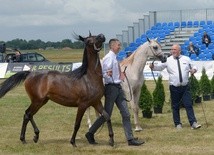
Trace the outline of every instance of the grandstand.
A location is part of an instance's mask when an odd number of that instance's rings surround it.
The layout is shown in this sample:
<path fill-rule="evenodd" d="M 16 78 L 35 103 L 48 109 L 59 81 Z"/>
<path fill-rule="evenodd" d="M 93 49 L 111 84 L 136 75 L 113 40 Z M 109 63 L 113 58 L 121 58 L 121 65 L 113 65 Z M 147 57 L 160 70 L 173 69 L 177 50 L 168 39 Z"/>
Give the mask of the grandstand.
<path fill-rule="evenodd" d="M 183 54 L 188 56 L 187 46 L 188 46 L 190 41 L 199 48 L 199 55 L 192 54 L 190 58 L 195 61 L 206 61 L 213 60 L 212 56 L 214 55 L 214 15 L 214 9 L 205 9 L 201 10 L 187 10 L 169 11 L 155 12 L 151 12 L 150 11 L 148 15 L 144 15 L 144 19 L 139 19 L 139 23 L 135 22 L 133 26 L 129 26 L 127 31 L 123 30 L 123 35 L 116 35 L 118 39 L 122 42 L 123 48 L 118 54 L 118 60 L 121 60 L 125 58 L 128 52 L 133 52 L 141 44 L 147 41 L 147 37 L 151 39 L 157 38 L 161 45 L 163 51 L 165 55 L 169 54 L 172 44 L 177 43 L 181 45 L 182 50 Z M 210 35 L 211 39 L 211 43 L 207 48 L 202 42 L 202 36 L 205 31 Z"/>

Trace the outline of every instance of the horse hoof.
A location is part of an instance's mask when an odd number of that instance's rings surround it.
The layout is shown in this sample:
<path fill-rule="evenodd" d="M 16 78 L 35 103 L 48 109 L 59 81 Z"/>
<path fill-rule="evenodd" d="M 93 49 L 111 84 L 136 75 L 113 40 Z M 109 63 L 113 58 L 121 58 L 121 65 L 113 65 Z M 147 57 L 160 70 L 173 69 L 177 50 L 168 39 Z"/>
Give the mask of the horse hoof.
<path fill-rule="evenodd" d="M 20 141 L 21 139 L 22 144 L 26 144 L 26 142 L 25 138 L 20 137 Z"/>
<path fill-rule="evenodd" d="M 25 140 L 21 140 L 22 142 L 22 144 L 26 144 L 26 141 Z"/>
<path fill-rule="evenodd" d="M 72 144 L 75 149 L 77 146 L 76 144 Z"/>
<path fill-rule="evenodd" d="M 135 132 L 139 132 L 143 130 L 141 127 L 139 128 L 135 128 Z"/>
<path fill-rule="evenodd" d="M 34 136 L 33 140 L 36 144 L 38 141 L 38 137 L 36 136 Z"/>
<path fill-rule="evenodd" d="M 77 147 L 77 145 L 76 144 L 71 142 L 71 143 L 73 147 Z"/>
<path fill-rule="evenodd" d="M 71 143 L 73 147 L 77 147 L 74 141 L 72 140 L 69 142 Z"/>
<path fill-rule="evenodd" d="M 109 145 L 113 147 L 114 145 L 114 141 L 110 139 L 109 141 Z"/>

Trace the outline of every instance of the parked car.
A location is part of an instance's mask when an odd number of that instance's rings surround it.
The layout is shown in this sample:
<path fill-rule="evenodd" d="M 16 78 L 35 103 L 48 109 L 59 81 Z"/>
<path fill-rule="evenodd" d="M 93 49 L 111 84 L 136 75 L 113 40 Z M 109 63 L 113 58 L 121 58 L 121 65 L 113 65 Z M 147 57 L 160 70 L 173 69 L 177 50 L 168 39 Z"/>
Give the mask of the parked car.
<path fill-rule="evenodd" d="M 6 56 L 0 56 L 0 62 L 6 62 L 10 63 L 17 62 L 49 62 L 49 60 L 48 60 L 42 55 L 36 52 L 22 53 L 21 54 L 19 60 L 20 61 L 16 61 L 16 56 L 14 52 L 12 53 L 8 53 L 4 55 Z"/>

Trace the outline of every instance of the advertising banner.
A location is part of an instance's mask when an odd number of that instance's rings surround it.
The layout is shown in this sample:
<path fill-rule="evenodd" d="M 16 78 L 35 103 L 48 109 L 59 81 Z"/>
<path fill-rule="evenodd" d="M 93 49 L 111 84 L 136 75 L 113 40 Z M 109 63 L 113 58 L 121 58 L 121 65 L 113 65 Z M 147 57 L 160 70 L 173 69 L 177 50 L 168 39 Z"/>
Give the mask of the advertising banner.
<path fill-rule="evenodd" d="M 45 72 L 50 70 L 54 70 L 62 72 L 68 72 L 72 71 L 77 68 L 81 66 L 82 63 L 81 62 L 73 63 L 58 63 L 46 62 L 44 63 L 0 63 L 0 78 L 7 78 L 16 73 L 20 71 L 31 70 L 29 71 L 34 71 Z M 214 61 L 192 61 L 194 65 L 198 68 L 198 70 L 195 74 L 195 78 L 200 79 L 202 70 L 204 68 L 206 69 L 206 73 L 210 79 L 212 78 L 214 70 Z M 165 69 L 162 71 L 153 71 L 153 73 L 149 67 L 149 64 L 153 62 L 151 61 L 147 61 L 147 62 L 144 69 L 144 76 L 146 80 L 154 80 L 155 77 L 156 79 L 161 75 L 163 78 L 163 80 L 168 80 L 169 77 L 166 69 Z M 162 62 L 159 61 L 155 61 L 154 64 L 158 64 Z"/>
<path fill-rule="evenodd" d="M 32 71 L 44 72 L 48 71 L 53 70 L 61 72 L 69 72 L 73 70 L 73 63 L 55 63 L 45 62 L 43 63 L 0 63 L 0 78 L 7 78 L 16 73 L 21 71 L 25 71 L 29 70 Z"/>
<path fill-rule="evenodd" d="M 5 76 L 5 75 L 7 68 L 8 63 L 0 63 L 0 78 L 4 78 Z"/>
<path fill-rule="evenodd" d="M 49 63 L 41 63 L 32 65 L 30 69 L 31 71 L 35 71 L 44 72 L 52 70 L 62 72 L 68 72 L 72 71 L 72 63 L 53 63 L 47 62 Z"/>

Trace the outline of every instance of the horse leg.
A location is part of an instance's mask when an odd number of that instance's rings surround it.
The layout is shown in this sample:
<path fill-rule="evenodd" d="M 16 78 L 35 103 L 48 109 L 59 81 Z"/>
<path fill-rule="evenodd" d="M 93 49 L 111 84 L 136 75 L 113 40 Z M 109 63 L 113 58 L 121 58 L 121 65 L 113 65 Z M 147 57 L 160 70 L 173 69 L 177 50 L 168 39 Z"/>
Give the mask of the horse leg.
<path fill-rule="evenodd" d="M 39 135 L 39 130 L 36 125 L 34 120 L 33 119 L 33 118 L 29 112 L 26 112 L 24 115 L 22 127 L 20 137 L 20 139 L 24 145 L 26 142 L 25 138 L 26 128 L 29 121 L 30 121 L 34 129 L 35 136 L 34 137 L 34 142 L 36 143 L 38 141 Z"/>
<path fill-rule="evenodd" d="M 136 95 L 140 95 L 135 89 L 134 91 L 132 87 L 128 87 L 126 84 L 126 83 L 128 84 L 127 80 L 125 84 L 124 82 L 124 85 L 121 86 L 123 86 L 123 90 L 125 94 L 125 96 L 129 96 L 129 97 L 131 100 L 129 102 L 131 106 L 132 112 L 133 110 L 134 117 L 135 131 L 137 132 L 142 131 L 142 129 L 140 125 L 138 117 L 138 113 L 139 109 L 138 104 L 134 104 L 139 102 L 135 102 L 139 100 L 137 99 Z M 138 90 L 139 92 L 141 91 L 139 90 Z M 130 89 L 127 89 L 128 88 Z"/>
<path fill-rule="evenodd" d="M 97 118 L 101 115 L 100 114 L 95 108 L 95 114 Z"/>
<path fill-rule="evenodd" d="M 87 122 L 89 129 L 92 125 L 90 117 L 90 107 L 88 107 L 86 111 L 87 121 Z"/>
<path fill-rule="evenodd" d="M 33 118 L 33 116 L 30 120 L 31 123 L 33 127 L 35 135 L 34 136 L 33 140 L 36 144 L 38 142 L 39 136 L 40 131 L 39 130 Z"/>
<path fill-rule="evenodd" d="M 90 117 L 90 111 L 91 107 L 88 107 L 86 111 L 87 123 L 89 127 L 89 129 L 92 125 Z M 95 113 L 97 119 L 100 115 L 100 114 L 95 108 Z"/>
<path fill-rule="evenodd" d="M 134 115 L 135 130 L 137 132 L 139 132 L 143 130 L 141 126 L 140 127 L 139 118 L 139 114 L 138 116 L 139 111 L 139 107 L 137 103 L 138 103 L 138 97 L 137 99 L 138 95 L 139 94 L 136 94 L 132 96 L 135 97 L 133 98 L 135 99 L 130 102 L 131 104 L 131 105 Z"/>
<path fill-rule="evenodd" d="M 135 127 L 135 131 L 138 132 L 143 130 L 141 126 L 140 127 L 139 118 L 139 108 L 136 107 L 138 106 L 134 103 L 132 103 L 136 106 L 134 109 L 133 107 L 134 119 Z"/>
<path fill-rule="evenodd" d="M 39 132 L 40 132 L 33 118 L 33 114 L 34 116 L 38 110 L 46 103 L 47 103 L 48 100 L 46 98 L 46 100 L 39 102 L 33 103 L 35 102 L 31 102 L 31 104 L 27 110 L 26 110 L 24 115 L 22 127 L 20 137 L 20 141 L 21 139 L 22 143 L 26 143 L 25 137 L 26 129 L 28 122 L 30 121 L 33 127 L 35 135 L 33 139 L 35 143 L 37 143 L 39 138 Z"/>
<path fill-rule="evenodd" d="M 102 102 L 100 101 L 101 102 L 94 107 L 96 111 L 100 113 L 102 115 L 103 115 L 106 120 L 108 128 L 110 140 L 109 138 L 109 144 L 110 146 L 114 146 L 114 135 L 112 127 L 111 120 L 109 115 L 104 109 L 102 105 Z"/>
<path fill-rule="evenodd" d="M 72 137 L 70 141 L 70 143 L 74 146 L 72 147 L 77 147 L 75 141 L 76 135 L 79 129 L 81 122 L 83 116 L 87 108 L 83 107 L 78 107 L 77 116 L 76 114 L 76 119 L 74 127 L 74 131 L 72 135 Z"/>
<path fill-rule="evenodd" d="M 26 142 L 25 138 L 26 128 L 29 121 L 30 121 L 34 129 L 34 133 L 35 133 L 34 139 L 33 139 L 35 143 L 37 143 L 39 138 L 39 132 L 40 132 L 31 114 L 31 113 L 26 111 L 26 113 L 24 115 L 22 127 L 20 137 L 20 139 L 24 145 Z"/>
<path fill-rule="evenodd" d="M 36 125 L 35 121 L 34 121 L 33 117 L 31 117 L 29 113 L 27 115 L 27 112 L 24 116 L 23 123 L 21 131 L 20 140 L 24 143 L 26 143 L 25 138 L 26 128 L 29 121 L 30 121 L 34 129 L 34 133 L 35 133 L 34 139 L 33 139 L 35 143 L 37 143 L 39 138 L 39 132 L 40 132 L 37 126 Z"/>
<path fill-rule="evenodd" d="M 35 105 L 32 112 L 32 116 L 30 117 L 30 121 L 32 126 L 34 130 L 35 135 L 34 136 L 33 140 L 36 144 L 38 142 L 39 136 L 40 131 L 39 130 L 33 118 L 33 114 L 34 116 L 40 108 L 49 101 L 47 100 L 49 99 L 45 99 L 42 103 L 42 100 L 41 102 L 37 102 L 42 104 L 33 104 Z"/>
<path fill-rule="evenodd" d="M 29 113 L 26 112 L 28 111 L 26 111 L 23 118 L 23 121 L 21 130 L 20 139 L 24 145 L 26 142 L 25 138 L 26 128 L 28 123 L 30 119 Z"/>

